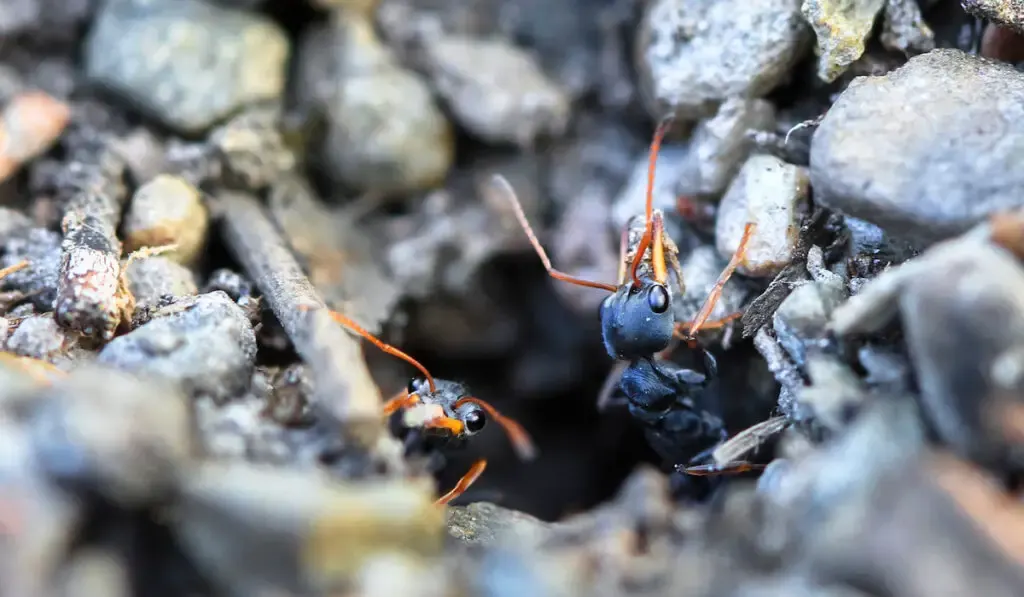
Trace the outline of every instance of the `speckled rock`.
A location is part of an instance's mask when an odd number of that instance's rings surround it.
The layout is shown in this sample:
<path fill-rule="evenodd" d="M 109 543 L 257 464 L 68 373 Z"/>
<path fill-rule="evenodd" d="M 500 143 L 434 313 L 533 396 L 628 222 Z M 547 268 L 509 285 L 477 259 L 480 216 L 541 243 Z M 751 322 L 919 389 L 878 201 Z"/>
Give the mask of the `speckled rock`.
<path fill-rule="evenodd" d="M 180 132 L 198 134 L 245 105 L 282 96 L 285 83 L 285 70 L 289 56 L 289 44 L 282 29 L 271 21 L 256 14 L 222 7 L 197 0 L 178 0 L 174 2 L 148 2 L 144 0 L 114 0 L 104 4 L 92 27 L 84 49 L 85 69 L 91 79 L 120 93 Z"/>
<path fill-rule="evenodd" d="M 712 115 L 720 102 L 730 97 L 761 97 L 781 83 L 809 47 L 811 33 L 800 12 L 800 0 L 656 0 L 648 4 L 637 40 L 638 69 L 649 110 L 658 118 L 671 109 L 681 119 L 692 120 Z"/>
<path fill-rule="evenodd" d="M 445 36 L 427 43 L 424 48 L 426 69 L 435 87 L 463 126 L 486 141 L 494 143 L 511 142 L 529 148 L 539 135 L 561 135 L 567 127 L 570 114 L 570 101 L 565 92 L 545 75 L 533 58 L 523 50 L 499 39 L 476 39 L 468 37 Z"/>
<path fill-rule="evenodd" d="M 156 256 L 137 260 L 128 265 L 126 274 L 129 288 L 139 306 L 154 305 L 158 303 L 165 297 L 183 297 L 197 294 L 198 290 L 194 274 L 190 269 L 163 256 Z"/>
<path fill-rule="evenodd" d="M 801 10 L 814 29 L 817 39 L 817 52 L 819 56 L 818 75 L 822 80 L 832 82 L 851 64 L 863 54 L 866 40 L 873 28 L 877 14 L 882 10 L 886 0 L 804 0 Z"/>
<path fill-rule="evenodd" d="M 1011 67 L 947 48 L 912 58 L 907 64 L 885 76 L 856 78 L 831 108 L 811 139 L 810 174 L 816 202 L 882 227 L 887 233 L 929 241 L 953 236 L 996 211 L 1024 205 L 1024 170 L 1018 167 L 1024 148 L 1024 74 Z M 928 106 L 927 110 L 911 106 Z"/>
<path fill-rule="evenodd" d="M 1019 0 L 961 0 L 961 4 L 966 12 L 990 21 L 1004 25 L 1024 35 L 1024 4 Z"/>
<path fill-rule="evenodd" d="M 237 396 L 244 392 L 250 383 L 256 351 L 256 340 L 252 326 L 244 311 L 225 294 L 218 291 L 185 300 L 165 308 L 163 317 L 159 312 L 154 319 L 125 335 L 114 339 L 99 353 L 98 362 L 126 370 L 178 381 L 191 395 L 205 395 L 217 399 L 225 399 Z"/>
<path fill-rule="evenodd" d="M 132 252 L 145 247 L 159 247 L 174 244 L 177 248 L 162 255 L 182 263 L 189 264 L 195 262 L 205 245 L 210 220 L 198 190 L 182 178 L 168 175 L 160 175 L 139 188 L 133 196 L 123 223 L 126 252 Z"/>
<path fill-rule="evenodd" d="M 15 289 L 29 295 L 32 303 L 37 309 L 48 311 L 53 309 L 56 298 L 58 277 L 61 261 L 61 237 L 58 233 L 42 228 L 31 228 L 12 235 L 4 245 L 4 253 L 0 261 L 1 267 L 9 267 L 24 261 L 30 262 L 26 268 L 10 274 L 3 279 L 2 287 L 6 289 Z"/>
<path fill-rule="evenodd" d="M 775 123 L 775 109 L 770 102 L 757 99 L 730 98 L 723 102 L 714 117 L 703 121 L 697 126 L 691 138 L 690 149 L 684 163 L 684 170 L 677 189 L 680 194 L 703 199 L 717 199 L 722 195 L 750 153 L 752 145 L 748 133 L 772 130 Z"/>
<path fill-rule="evenodd" d="M 431 187 L 443 181 L 454 159 L 453 129 L 434 99 L 428 86 L 418 75 L 400 66 L 391 51 L 379 41 L 370 22 L 362 18 L 349 15 L 323 27 L 311 29 L 303 39 L 296 88 L 301 101 L 323 108 L 328 122 L 323 148 L 324 169 L 328 177 L 341 188 L 386 193 L 403 193 Z"/>
<path fill-rule="evenodd" d="M 716 228 L 716 244 L 721 255 L 729 260 L 736 251 L 748 222 L 754 222 L 757 227 L 751 238 L 744 258 L 737 269 L 740 273 L 757 277 L 771 277 L 779 273 L 793 258 L 799 233 L 801 221 L 806 209 L 809 192 L 809 178 L 805 168 L 785 163 L 773 156 L 755 155 L 748 159 L 720 203 Z"/>

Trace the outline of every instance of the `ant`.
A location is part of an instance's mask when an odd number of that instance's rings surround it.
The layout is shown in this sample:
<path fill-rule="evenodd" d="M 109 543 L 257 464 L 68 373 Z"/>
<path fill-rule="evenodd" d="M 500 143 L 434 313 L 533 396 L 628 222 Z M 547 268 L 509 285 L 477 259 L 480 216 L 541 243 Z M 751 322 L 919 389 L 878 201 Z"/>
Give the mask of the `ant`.
<path fill-rule="evenodd" d="M 468 438 L 480 432 L 486 425 L 488 418 L 493 420 L 505 430 L 517 453 L 524 460 L 532 460 L 536 455 L 536 450 L 528 434 L 519 423 L 503 415 L 487 402 L 471 395 L 466 387 L 461 383 L 434 378 L 422 364 L 399 349 L 381 341 L 347 317 L 334 311 L 328 311 L 334 320 L 370 342 L 384 352 L 408 362 L 421 373 L 422 377 L 413 378 L 405 389 L 384 403 L 383 414 L 387 417 L 403 411 L 402 427 L 409 432 L 405 437 L 407 451 L 419 443 L 422 452 L 437 456 L 434 462 L 443 463 L 441 450 L 464 447 Z M 487 463 L 486 459 L 477 459 L 452 489 L 437 500 L 438 505 L 446 504 L 463 494 L 483 473 Z"/>
<path fill-rule="evenodd" d="M 659 122 L 650 148 L 645 213 L 630 220 L 621 235 L 619 277 L 617 285 L 582 279 L 555 269 L 532 229 L 513 189 L 504 177 L 495 174 L 491 182 L 492 189 L 506 197 L 527 237 L 551 278 L 573 284 L 607 291 L 612 294 L 601 303 L 599 313 L 604 347 L 611 358 L 625 363 L 619 384 L 631 414 L 642 425 L 649 444 L 666 462 L 697 461 L 705 458 L 728 437 L 721 418 L 697 407 L 697 399 L 714 389 L 718 365 L 710 352 L 698 346 L 695 340 L 699 330 L 723 326 L 741 314 L 734 314 L 722 319 L 709 321 L 709 317 L 726 283 L 743 259 L 756 225 L 748 222 L 738 248 L 692 321 L 676 323 L 672 307 L 674 290 L 669 283 L 670 267 L 680 296 L 685 293 L 684 279 L 678 259 L 678 248 L 665 232 L 663 212 L 653 208 L 653 187 L 657 155 L 672 118 Z M 703 361 L 703 373 L 657 358 L 669 350 L 674 339 L 686 340 L 690 350 L 698 351 Z M 713 444 L 691 459 L 694 450 Z"/>

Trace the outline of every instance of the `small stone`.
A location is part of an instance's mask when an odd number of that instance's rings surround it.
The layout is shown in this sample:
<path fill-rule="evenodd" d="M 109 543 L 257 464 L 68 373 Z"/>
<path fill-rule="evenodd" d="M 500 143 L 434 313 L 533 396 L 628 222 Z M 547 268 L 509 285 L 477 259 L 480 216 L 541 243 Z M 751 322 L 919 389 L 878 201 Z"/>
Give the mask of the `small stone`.
<path fill-rule="evenodd" d="M 235 301 L 252 296 L 253 292 L 253 286 L 251 282 L 242 275 L 229 269 L 223 268 L 213 271 L 202 290 L 203 293 L 211 293 L 219 290 L 225 292 L 231 299 Z"/>
<path fill-rule="evenodd" d="M 212 132 L 209 141 L 223 162 L 223 173 L 227 183 L 247 190 L 258 191 L 270 185 L 280 176 L 294 167 L 298 158 L 287 146 L 280 130 L 281 111 L 275 107 L 247 110 Z"/>
<path fill-rule="evenodd" d="M 804 0 L 800 10 L 814 29 L 817 39 L 817 52 L 819 56 L 818 77 L 827 82 L 832 82 L 864 53 L 866 40 L 874 26 L 875 18 L 885 5 L 886 0 Z"/>
<path fill-rule="evenodd" d="M 288 41 L 283 30 L 269 19 L 255 14 L 213 5 L 199 0 L 180 0 L 173 2 L 147 2 L 136 0 L 116 0 L 103 3 L 85 43 L 85 68 L 89 77 L 136 102 L 167 125 L 185 134 L 198 134 L 244 106 L 265 100 L 276 100 L 283 96 L 289 51 Z"/>
<path fill-rule="evenodd" d="M 804 54 L 810 40 L 810 31 L 800 13 L 800 0 L 720 0 L 713 2 L 698 0 L 657 0 L 648 4 L 637 39 L 641 85 L 653 105 L 647 106 L 652 116 L 660 118 L 667 108 L 684 120 L 694 120 L 712 115 L 723 100 L 732 97 L 761 98 L 781 83 Z"/>
<path fill-rule="evenodd" d="M 566 94 L 544 74 L 534 59 L 523 50 L 499 39 L 475 39 L 467 37 L 446 36 L 427 43 L 424 49 L 427 72 L 439 94 L 443 97 L 461 124 L 472 133 L 491 143 L 511 142 L 523 147 L 531 147 L 539 136 L 560 136 L 567 128 L 570 115 L 570 101 Z"/>
<path fill-rule="evenodd" d="M 157 376 L 179 382 L 185 390 L 193 396 L 204 395 L 220 400 L 236 397 L 245 392 L 251 379 L 256 351 L 256 338 L 246 313 L 223 292 L 214 292 L 187 299 L 182 303 L 173 304 L 165 308 L 165 316 L 158 312 L 152 320 L 123 336 L 113 339 L 99 354 L 98 361 L 125 370 Z"/>
<path fill-rule="evenodd" d="M 26 232 L 32 227 L 32 221 L 23 212 L 7 207 L 0 207 L 0 244 L 5 244 L 9 238 L 18 234 Z"/>
<path fill-rule="evenodd" d="M 770 102 L 757 99 L 729 98 L 722 103 L 715 116 L 699 123 L 690 140 L 690 149 L 685 161 L 684 170 L 677 189 L 679 194 L 700 199 L 719 199 L 751 152 L 752 143 L 749 137 L 750 132 L 773 130 L 775 125 L 775 109 Z"/>
<path fill-rule="evenodd" d="M 133 196 L 123 224 L 125 239 L 125 251 L 133 252 L 146 247 L 158 247 L 174 244 L 178 247 L 161 255 L 183 264 L 190 264 L 196 261 L 205 245 L 209 222 L 209 217 L 198 190 L 182 178 L 168 175 L 159 175 L 138 189 Z"/>
<path fill-rule="evenodd" d="M 907 53 L 911 51 L 918 52 L 927 52 L 935 48 L 935 35 L 923 19 L 921 6 L 917 0 L 886 0 L 884 29 L 880 36 L 881 43 L 888 49 Z M 922 0 L 925 5 L 935 3 L 931 0 Z"/>
<path fill-rule="evenodd" d="M 846 297 L 842 280 L 838 279 L 833 283 L 810 281 L 796 287 L 782 303 L 773 315 L 773 327 L 777 340 L 798 366 L 802 366 L 807 359 L 808 344 L 823 338 L 832 312 Z"/>
<path fill-rule="evenodd" d="M 19 291 L 27 295 L 35 307 L 41 311 L 49 311 L 54 310 L 61 259 L 61 237 L 58 233 L 42 228 L 33 228 L 11 236 L 5 244 L 3 256 L 0 261 L 3 267 L 9 267 L 28 260 L 28 266 L 5 277 L 2 282 L 2 288 Z"/>
<path fill-rule="evenodd" d="M 884 76 L 856 78 L 831 108 L 812 138 L 810 173 L 816 200 L 825 206 L 878 225 L 893 235 L 933 241 L 956 235 L 991 214 L 1024 204 L 1024 170 L 1014 166 L 1024 151 L 1024 74 L 1009 66 L 949 49 L 939 49 L 911 59 L 906 65 Z M 912 110 L 910 105 L 927 105 L 929 110 Z"/>
<path fill-rule="evenodd" d="M 193 272 L 187 268 L 163 256 L 156 256 L 133 261 L 127 268 L 128 287 L 139 307 L 154 306 L 169 297 L 181 298 L 198 294 L 198 290 Z"/>
<path fill-rule="evenodd" d="M 980 18 L 1009 27 L 1024 36 L 1024 7 L 1019 0 L 962 0 L 961 5 L 966 12 Z"/>
<path fill-rule="evenodd" d="M 448 534 L 463 543 L 469 545 L 482 545 L 486 546 L 518 544 L 525 542 L 535 542 L 551 535 L 552 529 L 549 525 L 532 516 L 485 502 L 479 502 L 460 507 L 452 507 L 448 509 Z"/>
<path fill-rule="evenodd" d="M 716 228 L 716 244 L 721 255 L 730 260 L 737 249 L 748 222 L 755 222 L 757 227 L 747 246 L 746 254 L 736 271 L 754 277 L 772 277 L 779 273 L 793 258 L 809 194 L 808 175 L 805 168 L 788 164 L 772 156 L 756 155 L 747 160 L 720 203 Z"/>
<path fill-rule="evenodd" d="M 443 181 L 454 159 L 454 140 L 452 128 L 434 99 L 428 86 L 416 74 L 401 67 L 389 49 L 379 41 L 369 20 L 349 15 L 326 27 L 315 28 L 306 34 L 301 47 L 297 88 L 300 100 L 323 108 L 328 121 L 323 150 L 327 168 L 325 173 L 338 185 L 360 191 L 403 193 L 434 187 Z"/>
<path fill-rule="evenodd" d="M 34 452 L 40 467 L 49 477 L 71 488 L 98 492 L 119 505 L 130 508 L 151 504 L 167 497 L 176 487 L 191 453 L 191 431 L 190 410 L 187 398 L 173 387 L 152 379 L 140 379 L 128 374 L 107 369 L 88 368 L 77 370 L 45 391 L 38 409 L 34 414 L 31 427 Z"/>
<path fill-rule="evenodd" d="M 6 350 L 17 355 L 38 359 L 53 363 L 59 363 L 68 359 L 68 351 L 77 346 L 77 337 L 58 325 L 54 319 L 53 314 L 49 314 L 29 316 L 21 321 L 5 343 Z"/>

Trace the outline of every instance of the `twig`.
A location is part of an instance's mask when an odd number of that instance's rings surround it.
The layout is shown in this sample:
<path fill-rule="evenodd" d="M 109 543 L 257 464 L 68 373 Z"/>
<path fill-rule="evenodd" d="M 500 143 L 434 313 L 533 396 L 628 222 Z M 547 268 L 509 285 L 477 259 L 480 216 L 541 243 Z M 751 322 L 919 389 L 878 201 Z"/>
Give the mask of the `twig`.
<path fill-rule="evenodd" d="M 222 214 L 225 238 L 229 248 L 261 291 L 301 357 L 310 367 L 315 385 L 314 400 L 328 410 L 351 434 L 351 439 L 365 447 L 371 446 L 383 431 L 383 403 L 380 392 L 374 383 L 364 362 L 359 341 L 333 322 L 321 297 L 314 288 L 264 210 L 253 196 L 244 193 L 224 192 L 217 199 Z"/>

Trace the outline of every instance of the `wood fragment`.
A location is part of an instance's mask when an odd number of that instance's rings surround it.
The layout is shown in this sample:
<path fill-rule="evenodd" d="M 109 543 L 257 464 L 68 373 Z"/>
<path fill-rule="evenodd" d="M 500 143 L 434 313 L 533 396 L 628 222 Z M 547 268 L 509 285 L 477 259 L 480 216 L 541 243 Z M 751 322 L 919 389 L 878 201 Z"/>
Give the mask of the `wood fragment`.
<path fill-rule="evenodd" d="M 384 431 L 382 412 L 383 400 L 366 367 L 359 340 L 346 332 L 332 320 L 323 300 L 314 288 L 263 208 L 253 196 L 236 192 L 223 192 L 217 199 L 228 247 L 260 290 L 300 355 L 310 368 L 314 383 L 314 402 L 324 407 L 343 427 L 349 434 L 347 438 L 364 447 L 370 447 Z"/>

